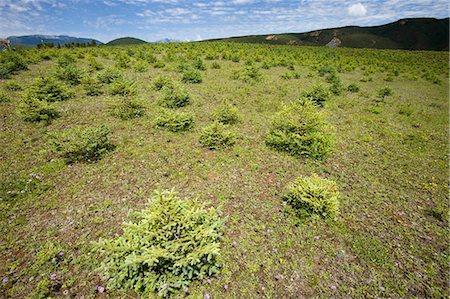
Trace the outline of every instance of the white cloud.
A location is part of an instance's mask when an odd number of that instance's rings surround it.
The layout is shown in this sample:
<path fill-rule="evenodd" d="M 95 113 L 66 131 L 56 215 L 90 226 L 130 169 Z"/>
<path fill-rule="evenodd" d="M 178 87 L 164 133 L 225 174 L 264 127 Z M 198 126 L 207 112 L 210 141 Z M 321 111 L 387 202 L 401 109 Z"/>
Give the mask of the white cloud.
<path fill-rule="evenodd" d="M 357 17 L 363 16 L 367 14 L 367 10 L 365 6 L 361 3 L 356 3 L 358 4 L 354 4 L 348 7 L 347 10 L 348 14 L 352 16 L 359 16 Z"/>

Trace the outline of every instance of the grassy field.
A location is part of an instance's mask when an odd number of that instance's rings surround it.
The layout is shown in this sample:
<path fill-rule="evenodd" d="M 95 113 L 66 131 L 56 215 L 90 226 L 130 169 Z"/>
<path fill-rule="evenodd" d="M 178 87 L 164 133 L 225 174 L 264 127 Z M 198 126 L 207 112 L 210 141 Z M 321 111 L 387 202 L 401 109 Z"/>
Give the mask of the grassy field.
<path fill-rule="evenodd" d="M 102 258 L 93 248 L 92 242 L 121 235 L 123 223 L 132 212 L 146 208 L 154 190 L 176 190 L 181 197 L 195 198 L 219 209 L 219 215 L 226 220 L 221 248 L 222 271 L 213 277 L 195 281 L 187 290 L 179 290 L 172 297 L 212 298 L 446 298 L 448 294 L 449 269 L 448 206 L 448 128 L 449 116 L 448 53 L 342 49 L 214 43 L 27 50 L 17 53 L 28 63 L 28 69 L 16 72 L 8 79 L 1 80 L 0 133 L 0 298 L 138 298 L 139 294 L 109 288 L 99 267 Z M 339 78 L 344 90 L 339 95 L 331 94 L 321 109 L 331 126 L 335 141 L 332 152 L 322 160 L 288 155 L 264 144 L 274 116 L 284 105 L 297 100 L 303 92 L 319 85 L 328 91 L 330 73 Z M 72 57 L 83 78 L 81 84 L 62 82 L 74 97 L 53 103 L 61 115 L 50 122 L 26 122 L 17 113 L 23 97 L 38 77 L 54 76 L 58 63 Z M 283 199 L 288 184 L 298 177 L 313 174 L 335 181 L 340 191 L 340 214 L 332 219 L 316 218 L 300 219 Z M 67 163 L 50 144 L 53 134 L 75 127 L 97 127 L 105 124 L 110 130 L 111 148 L 96 161 Z M 155 126 L 154 121 L 161 113 L 160 100 L 162 92 L 154 89 L 154 80 L 162 74 L 189 92 L 190 104 L 176 110 L 193 114 L 193 128 L 182 132 L 173 132 Z M 122 97 L 113 95 L 111 84 L 99 84 L 97 96 L 86 96 L 84 79 L 96 77 L 102 67 L 110 73 L 117 69 L 125 79 L 134 81 L 134 102 L 142 107 L 143 116 L 124 120 L 110 112 Z M 225 100 L 238 109 L 242 121 L 230 126 L 237 136 L 233 146 L 212 151 L 198 142 L 202 129 L 212 123 L 212 114 Z M 182 81 L 184 68 L 192 63 L 203 79 L 197 84 Z M 393 94 L 380 97 L 379 91 L 386 86 Z M 346 91 L 352 82 L 360 89 L 356 92 Z"/>

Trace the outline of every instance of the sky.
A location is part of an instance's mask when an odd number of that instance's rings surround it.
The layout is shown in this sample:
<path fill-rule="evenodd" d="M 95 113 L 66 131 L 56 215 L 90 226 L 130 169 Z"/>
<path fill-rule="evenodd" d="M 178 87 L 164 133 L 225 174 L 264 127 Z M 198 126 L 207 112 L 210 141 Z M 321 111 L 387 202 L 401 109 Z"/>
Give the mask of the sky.
<path fill-rule="evenodd" d="M 64 0 L 0 0 L 0 37 L 15 35 L 44 34 L 49 35 L 66 35 L 98 39 L 104 43 L 119 37 L 130 36 L 150 41 L 155 41 L 166 38 L 183 41 L 246 35 L 294 32 L 305 32 L 319 29 L 355 25 L 364 26 L 379 25 L 410 17 L 426 17 L 445 18 L 449 16 L 449 0 L 376 0 L 360 1 L 338 0 L 232 0 L 226 1 L 210 0 Z"/>

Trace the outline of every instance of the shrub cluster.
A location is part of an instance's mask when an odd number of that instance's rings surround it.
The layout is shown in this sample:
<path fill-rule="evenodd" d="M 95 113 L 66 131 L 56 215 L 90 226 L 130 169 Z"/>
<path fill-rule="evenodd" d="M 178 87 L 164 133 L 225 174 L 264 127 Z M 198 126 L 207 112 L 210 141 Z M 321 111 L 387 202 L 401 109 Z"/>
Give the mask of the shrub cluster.
<path fill-rule="evenodd" d="M 97 78 L 95 77 L 86 77 L 83 81 L 83 87 L 86 95 L 89 96 L 97 96 L 102 94 L 103 92 L 102 88 L 103 86 L 102 82 Z"/>
<path fill-rule="evenodd" d="M 122 72 L 118 70 L 113 68 L 108 68 L 110 69 L 105 69 L 97 74 L 97 79 L 101 82 L 106 84 L 110 84 L 116 80 L 122 78 Z"/>
<path fill-rule="evenodd" d="M 235 124 L 241 121 L 242 117 L 239 113 L 237 107 L 231 104 L 224 104 L 212 113 L 213 119 L 215 121 L 219 122 L 223 124 Z"/>
<path fill-rule="evenodd" d="M 322 110 L 317 107 L 315 103 L 308 99 L 302 98 L 296 102 L 289 105 L 275 115 L 272 121 L 272 127 L 268 135 L 266 136 L 265 143 L 269 146 L 277 150 L 286 152 L 294 156 L 300 156 L 311 157 L 317 159 L 322 159 L 330 152 L 334 142 L 334 137 L 326 120 Z"/>
<path fill-rule="evenodd" d="M 52 120 L 60 116 L 60 114 L 56 107 L 44 100 L 39 99 L 35 96 L 27 96 L 22 99 L 18 106 L 17 114 L 24 120 L 30 122 L 39 122 L 44 121 L 48 123 Z"/>
<path fill-rule="evenodd" d="M 301 96 L 309 100 L 322 107 L 323 107 L 323 103 L 329 100 L 330 98 L 330 94 L 323 86 L 319 85 L 317 85 L 303 92 L 302 92 Z"/>
<path fill-rule="evenodd" d="M 218 273 L 221 269 L 220 256 L 220 242 L 222 238 L 224 222 L 218 215 L 217 210 L 213 208 L 207 209 L 206 205 L 197 199 L 182 199 L 173 191 L 154 192 L 154 196 L 149 200 L 149 208 L 134 213 L 129 222 L 125 223 L 123 227 L 123 234 L 115 239 L 101 240 L 95 244 L 95 250 L 104 257 L 102 268 L 108 280 L 108 287 L 114 289 L 133 290 L 140 295 L 147 298 L 156 296 L 166 297 L 180 289 L 189 287 L 193 281 L 210 277 Z"/>
<path fill-rule="evenodd" d="M 145 113 L 145 107 L 138 102 L 132 98 L 128 97 L 124 97 L 119 100 L 119 102 L 114 105 L 110 108 L 111 112 L 112 115 L 117 117 L 123 120 L 126 120 L 140 117 L 144 115 Z"/>
<path fill-rule="evenodd" d="M 313 216 L 319 216 L 325 218 L 333 218 L 338 214 L 339 208 L 339 199 L 338 201 L 339 194 L 337 184 L 333 181 L 321 178 L 314 173 L 311 177 L 302 177 L 298 178 L 289 184 L 287 188 L 288 190 L 284 196 L 285 201 L 291 205 L 296 211 L 298 215 L 302 218 Z"/>
<path fill-rule="evenodd" d="M 222 149 L 231 146 L 235 143 L 236 133 L 228 128 L 228 126 L 218 122 L 215 122 L 203 128 L 200 136 L 199 141 L 202 145 L 210 149 Z"/>
<path fill-rule="evenodd" d="M 159 75 L 153 80 L 152 85 L 152 89 L 158 91 L 162 89 L 164 87 L 173 87 L 173 80 L 168 77 L 161 75 Z"/>
<path fill-rule="evenodd" d="M 25 60 L 22 55 L 19 54 L 14 52 L 9 51 L 0 55 L 0 79 L 8 79 L 14 73 L 21 70 L 26 70 L 27 68 L 27 64 Z"/>
<path fill-rule="evenodd" d="M 191 83 L 193 84 L 202 82 L 202 76 L 199 70 L 192 68 L 188 68 L 190 69 L 185 70 L 182 75 L 182 81 L 185 83 Z"/>
<path fill-rule="evenodd" d="M 348 91 L 354 93 L 358 92 L 360 88 L 356 83 L 352 83 L 348 85 L 347 90 Z"/>
<path fill-rule="evenodd" d="M 60 154 L 65 159 L 68 164 L 76 161 L 93 161 L 101 158 L 101 156 L 107 152 L 111 147 L 108 136 L 110 132 L 110 129 L 104 125 L 97 127 L 90 127 L 85 129 L 79 128 L 71 128 L 55 134 L 52 134 L 50 141 L 56 152 Z"/>
<path fill-rule="evenodd" d="M 62 84 L 58 82 L 52 77 L 42 77 L 35 80 L 31 86 L 27 89 L 25 97 L 30 97 L 49 102 L 53 102 L 66 100 L 74 96 L 74 93 L 70 91 Z"/>
<path fill-rule="evenodd" d="M 137 86 L 135 81 L 122 78 L 118 78 L 113 81 L 112 82 L 109 87 L 109 92 L 111 95 L 128 96 L 133 96 L 137 94 Z"/>
<path fill-rule="evenodd" d="M 157 127 L 166 129 L 172 132 L 186 131 L 190 129 L 194 126 L 194 114 L 189 112 L 176 111 L 169 109 L 161 109 L 158 115 L 154 120 L 154 125 Z"/>
<path fill-rule="evenodd" d="M 163 107 L 170 108 L 178 108 L 183 107 L 189 104 L 190 102 L 190 95 L 187 91 L 182 88 L 178 86 L 166 86 L 164 87 L 163 87 L 161 91 L 162 91 L 161 95 L 158 101 L 158 104 Z"/>
<path fill-rule="evenodd" d="M 232 78 L 238 80 L 245 81 L 243 82 L 259 81 L 262 79 L 262 75 L 259 68 L 253 65 L 249 65 L 251 66 L 247 66 L 242 70 L 238 70 L 233 72 Z"/>
<path fill-rule="evenodd" d="M 83 75 L 82 71 L 78 68 L 77 68 L 75 64 L 67 64 L 69 65 L 61 66 L 57 67 L 55 73 L 56 78 L 69 84 L 73 85 L 77 85 L 81 83 L 83 76 Z"/>

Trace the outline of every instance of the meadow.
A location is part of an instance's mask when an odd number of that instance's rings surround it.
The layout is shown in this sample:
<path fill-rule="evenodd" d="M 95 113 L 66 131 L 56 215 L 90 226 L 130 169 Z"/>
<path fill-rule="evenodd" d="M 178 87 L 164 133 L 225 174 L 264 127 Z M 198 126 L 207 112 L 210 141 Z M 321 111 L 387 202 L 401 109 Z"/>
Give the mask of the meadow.
<path fill-rule="evenodd" d="M 212 42 L 109 47 L 32 49 L 0 52 L 0 291 L 0 298 L 152 298 L 156 297 L 193 298 L 447 298 L 449 277 L 448 198 L 448 151 L 449 93 L 448 52 L 407 51 L 283 46 Z M 297 199 L 318 191 L 327 205 L 309 206 Z M 133 254 L 145 246 L 148 259 L 143 261 Z M 154 242 L 164 242 L 164 252 L 151 251 L 160 245 Z M 200 248 L 194 257 L 188 254 L 192 248 Z M 183 237 L 183 246 L 176 242 Z"/>

